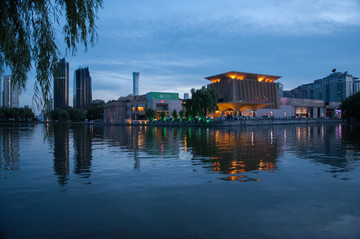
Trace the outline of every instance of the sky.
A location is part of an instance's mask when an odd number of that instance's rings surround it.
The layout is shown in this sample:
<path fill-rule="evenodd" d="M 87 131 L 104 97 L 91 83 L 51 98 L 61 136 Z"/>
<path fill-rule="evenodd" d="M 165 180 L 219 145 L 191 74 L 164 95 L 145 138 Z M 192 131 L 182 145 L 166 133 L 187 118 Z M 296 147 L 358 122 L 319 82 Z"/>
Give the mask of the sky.
<path fill-rule="evenodd" d="M 209 83 L 204 77 L 232 71 L 247 72 L 283 76 L 277 81 L 283 83 L 285 89 L 292 89 L 301 84 L 309 83 L 329 75 L 334 68 L 341 72 L 347 71 L 354 76 L 360 77 L 360 0 L 256 0 L 252 1 L 238 0 L 184 0 L 180 1 L 158 0 L 134 0 L 130 1 L 104 0 L 104 7 L 99 11 L 97 23 L 98 31 L 98 40 L 95 46 L 86 52 L 80 49 L 75 56 L 65 55 L 65 46 L 60 29 L 57 33 L 59 49 L 70 65 L 70 105 L 72 105 L 73 72 L 80 66 L 88 66 L 92 77 L 93 99 L 113 100 L 132 93 L 132 72 L 140 72 L 139 93 L 144 94 L 151 91 L 178 92 L 181 98 L 193 88 L 197 89 Z M 20 98 L 20 105 L 32 105 L 33 85 L 35 76 L 32 70 L 27 88 Z"/>

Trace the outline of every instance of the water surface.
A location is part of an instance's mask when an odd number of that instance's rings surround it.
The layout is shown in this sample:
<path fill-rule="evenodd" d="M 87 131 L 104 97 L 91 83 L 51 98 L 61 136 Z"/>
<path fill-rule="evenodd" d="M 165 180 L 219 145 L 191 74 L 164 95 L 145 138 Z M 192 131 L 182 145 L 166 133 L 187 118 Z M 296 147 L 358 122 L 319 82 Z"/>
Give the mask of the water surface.
<path fill-rule="evenodd" d="M 290 126 L 228 128 L 184 127 L 152 127 L 92 126 L 6 125 L 0 126 L 0 238 L 87 238 L 91 237 L 126 238 L 142 237 L 159 238 L 182 238 L 186 237 L 209 238 L 340 238 L 360 238 L 360 232 L 360 127 L 337 124 Z"/>

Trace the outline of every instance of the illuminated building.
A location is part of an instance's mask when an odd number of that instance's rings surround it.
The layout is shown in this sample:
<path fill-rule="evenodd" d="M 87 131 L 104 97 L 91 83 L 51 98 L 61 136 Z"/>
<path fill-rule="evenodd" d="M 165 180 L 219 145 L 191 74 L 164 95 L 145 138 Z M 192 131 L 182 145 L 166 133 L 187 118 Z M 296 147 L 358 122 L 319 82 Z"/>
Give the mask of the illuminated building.
<path fill-rule="evenodd" d="M 74 82 L 73 80 L 74 85 L 73 89 L 74 93 L 73 100 L 73 107 L 76 108 L 89 109 L 92 101 L 92 92 L 91 79 L 88 66 L 84 68 L 80 68 L 75 71 L 74 76 Z"/>
<path fill-rule="evenodd" d="M 280 78 L 280 76 L 276 76 L 232 71 L 225 73 L 204 78 L 212 82 L 207 86 L 209 90 L 214 90 L 217 94 L 219 98 L 218 103 L 219 110 L 222 112 L 226 111 L 231 112 L 241 112 L 246 109 L 250 109 L 254 111 L 261 108 L 279 108 L 278 88 L 274 81 Z"/>
<path fill-rule="evenodd" d="M 180 101 L 178 93 L 158 92 L 150 92 L 143 95 L 130 95 L 125 97 L 121 97 L 116 101 L 109 102 L 104 105 L 104 121 L 114 123 L 123 123 L 130 120 L 131 121 L 146 120 L 146 109 L 150 108 L 156 111 L 156 118 L 159 118 L 161 112 L 165 112 L 165 117 L 169 117 L 173 110 L 179 111 L 182 110 L 181 99 Z"/>
<path fill-rule="evenodd" d="M 64 58 L 58 62 L 58 70 L 54 77 L 54 109 L 60 108 L 61 109 L 66 109 L 69 105 L 69 64 Z"/>

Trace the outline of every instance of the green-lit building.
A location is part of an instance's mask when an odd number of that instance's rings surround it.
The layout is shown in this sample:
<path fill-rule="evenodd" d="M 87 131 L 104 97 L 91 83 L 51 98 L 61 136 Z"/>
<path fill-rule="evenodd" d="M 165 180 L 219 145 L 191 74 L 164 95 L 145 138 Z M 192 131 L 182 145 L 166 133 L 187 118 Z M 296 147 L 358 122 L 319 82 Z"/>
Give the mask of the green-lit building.
<path fill-rule="evenodd" d="M 104 109 L 104 121 L 110 123 L 123 123 L 127 121 L 133 121 L 146 120 L 145 112 L 147 108 L 151 108 L 157 112 L 157 118 L 159 118 L 161 112 L 165 112 L 166 117 L 170 117 L 173 110 L 179 111 L 182 110 L 182 100 L 179 99 L 179 93 L 159 92 L 150 92 L 144 95 L 137 95 L 135 96 L 131 95 L 124 97 L 120 97 L 117 101 L 113 101 L 105 104 Z"/>

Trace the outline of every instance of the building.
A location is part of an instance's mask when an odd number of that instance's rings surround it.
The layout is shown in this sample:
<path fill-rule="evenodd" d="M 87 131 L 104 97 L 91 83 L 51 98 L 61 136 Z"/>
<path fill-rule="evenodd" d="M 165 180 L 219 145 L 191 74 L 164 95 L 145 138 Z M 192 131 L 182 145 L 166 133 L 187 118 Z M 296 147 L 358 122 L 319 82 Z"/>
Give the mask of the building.
<path fill-rule="evenodd" d="M 141 73 L 137 72 L 133 72 L 133 95 L 135 96 L 139 94 L 139 74 Z"/>
<path fill-rule="evenodd" d="M 283 84 L 279 82 L 276 82 L 278 91 L 278 95 L 280 98 L 284 97 L 284 95 Z"/>
<path fill-rule="evenodd" d="M 219 112 L 217 112 L 217 117 L 220 114 L 233 115 L 240 114 L 247 109 L 255 111 L 261 108 L 279 108 L 278 86 L 273 82 L 282 77 L 262 74 L 257 74 L 233 71 L 225 73 L 204 78 L 212 82 L 206 86 L 207 88 L 216 92 L 219 98 L 218 103 Z"/>
<path fill-rule="evenodd" d="M 2 105 L 3 107 L 12 108 L 18 108 L 19 106 L 19 100 L 20 90 L 19 86 L 13 84 L 12 81 L 12 76 L 8 75 L 9 76 L 4 76 L 3 81 L 3 95 L 2 93 L 3 98 Z"/>
<path fill-rule="evenodd" d="M 2 107 L 3 106 L 2 101 L 3 103 L 3 98 L 2 85 L 3 85 L 2 82 L 2 76 L 0 73 L 0 107 Z"/>
<path fill-rule="evenodd" d="M 359 80 L 355 80 L 354 83 L 354 94 L 358 93 L 359 91 L 360 93 L 360 81 Z"/>
<path fill-rule="evenodd" d="M 158 92 L 150 92 L 143 95 L 130 95 L 125 97 L 121 97 L 116 101 L 109 102 L 104 105 L 104 121 L 110 123 L 122 123 L 132 121 L 146 120 L 146 109 L 150 108 L 156 111 L 156 118 L 160 118 L 160 113 L 165 111 L 165 116 L 168 118 L 175 109 L 178 112 L 182 110 L 182 102 L 179 98 L 178 93 Z"/>
<path fill-rule="evenodd" d="M 184 100 L 190 99 L 189 98 L 189 94 L 188 93 L 184 93 Z"/>
<path fill-rule="evenodd" d="M 280 109 L 260 109 L 255 112 L 257 117 L 266 116 L 274 117 L 278 118 L 289 117 L 308 117 L 312 118 L 327 117 L 337 117 L 337 118 L 341 117 L 340 102 L 325 102 L 322 100 L 305 99 L 289 98 L 283 97 L 285 98 L 280 98 Z"/>
<path fill-rule="evenodd" d="M 301 85 L 296 88 L 292 90 L 287 94 L 283 95 L 292 98 L 307 99 L 322 100 L 325 102 L 341 102 L 350 96 L 356 93 L 359 89 L 359 84 L 357 80 L 358 78 L 354 77 L 346 72 L 343 73 L 334 71 L 332 74 L 321 79 L 316 80 L 312 83 Z"/>
<path fill-rule="evenodd" d="M 59 109 L 64 109 L 68 108 L 69 104 L 69 64 L 64 58 L 59 61 L 58 66 L 58 70 L 54 77 L 54 96 L 53 100 L 54 104 L 54 109 L 61 108 Z"/>
<path fill-rule="evenodd" d="M 83 68 L 80 68 L 75 71 L 74 76 L 74 85 L 73 89 L 74 93 L 73 100 L 73 107 L 76 108 L 89 109 L 91 105 L 92 99 L 92 92 L 91 79 L 88 66 Z"/>

